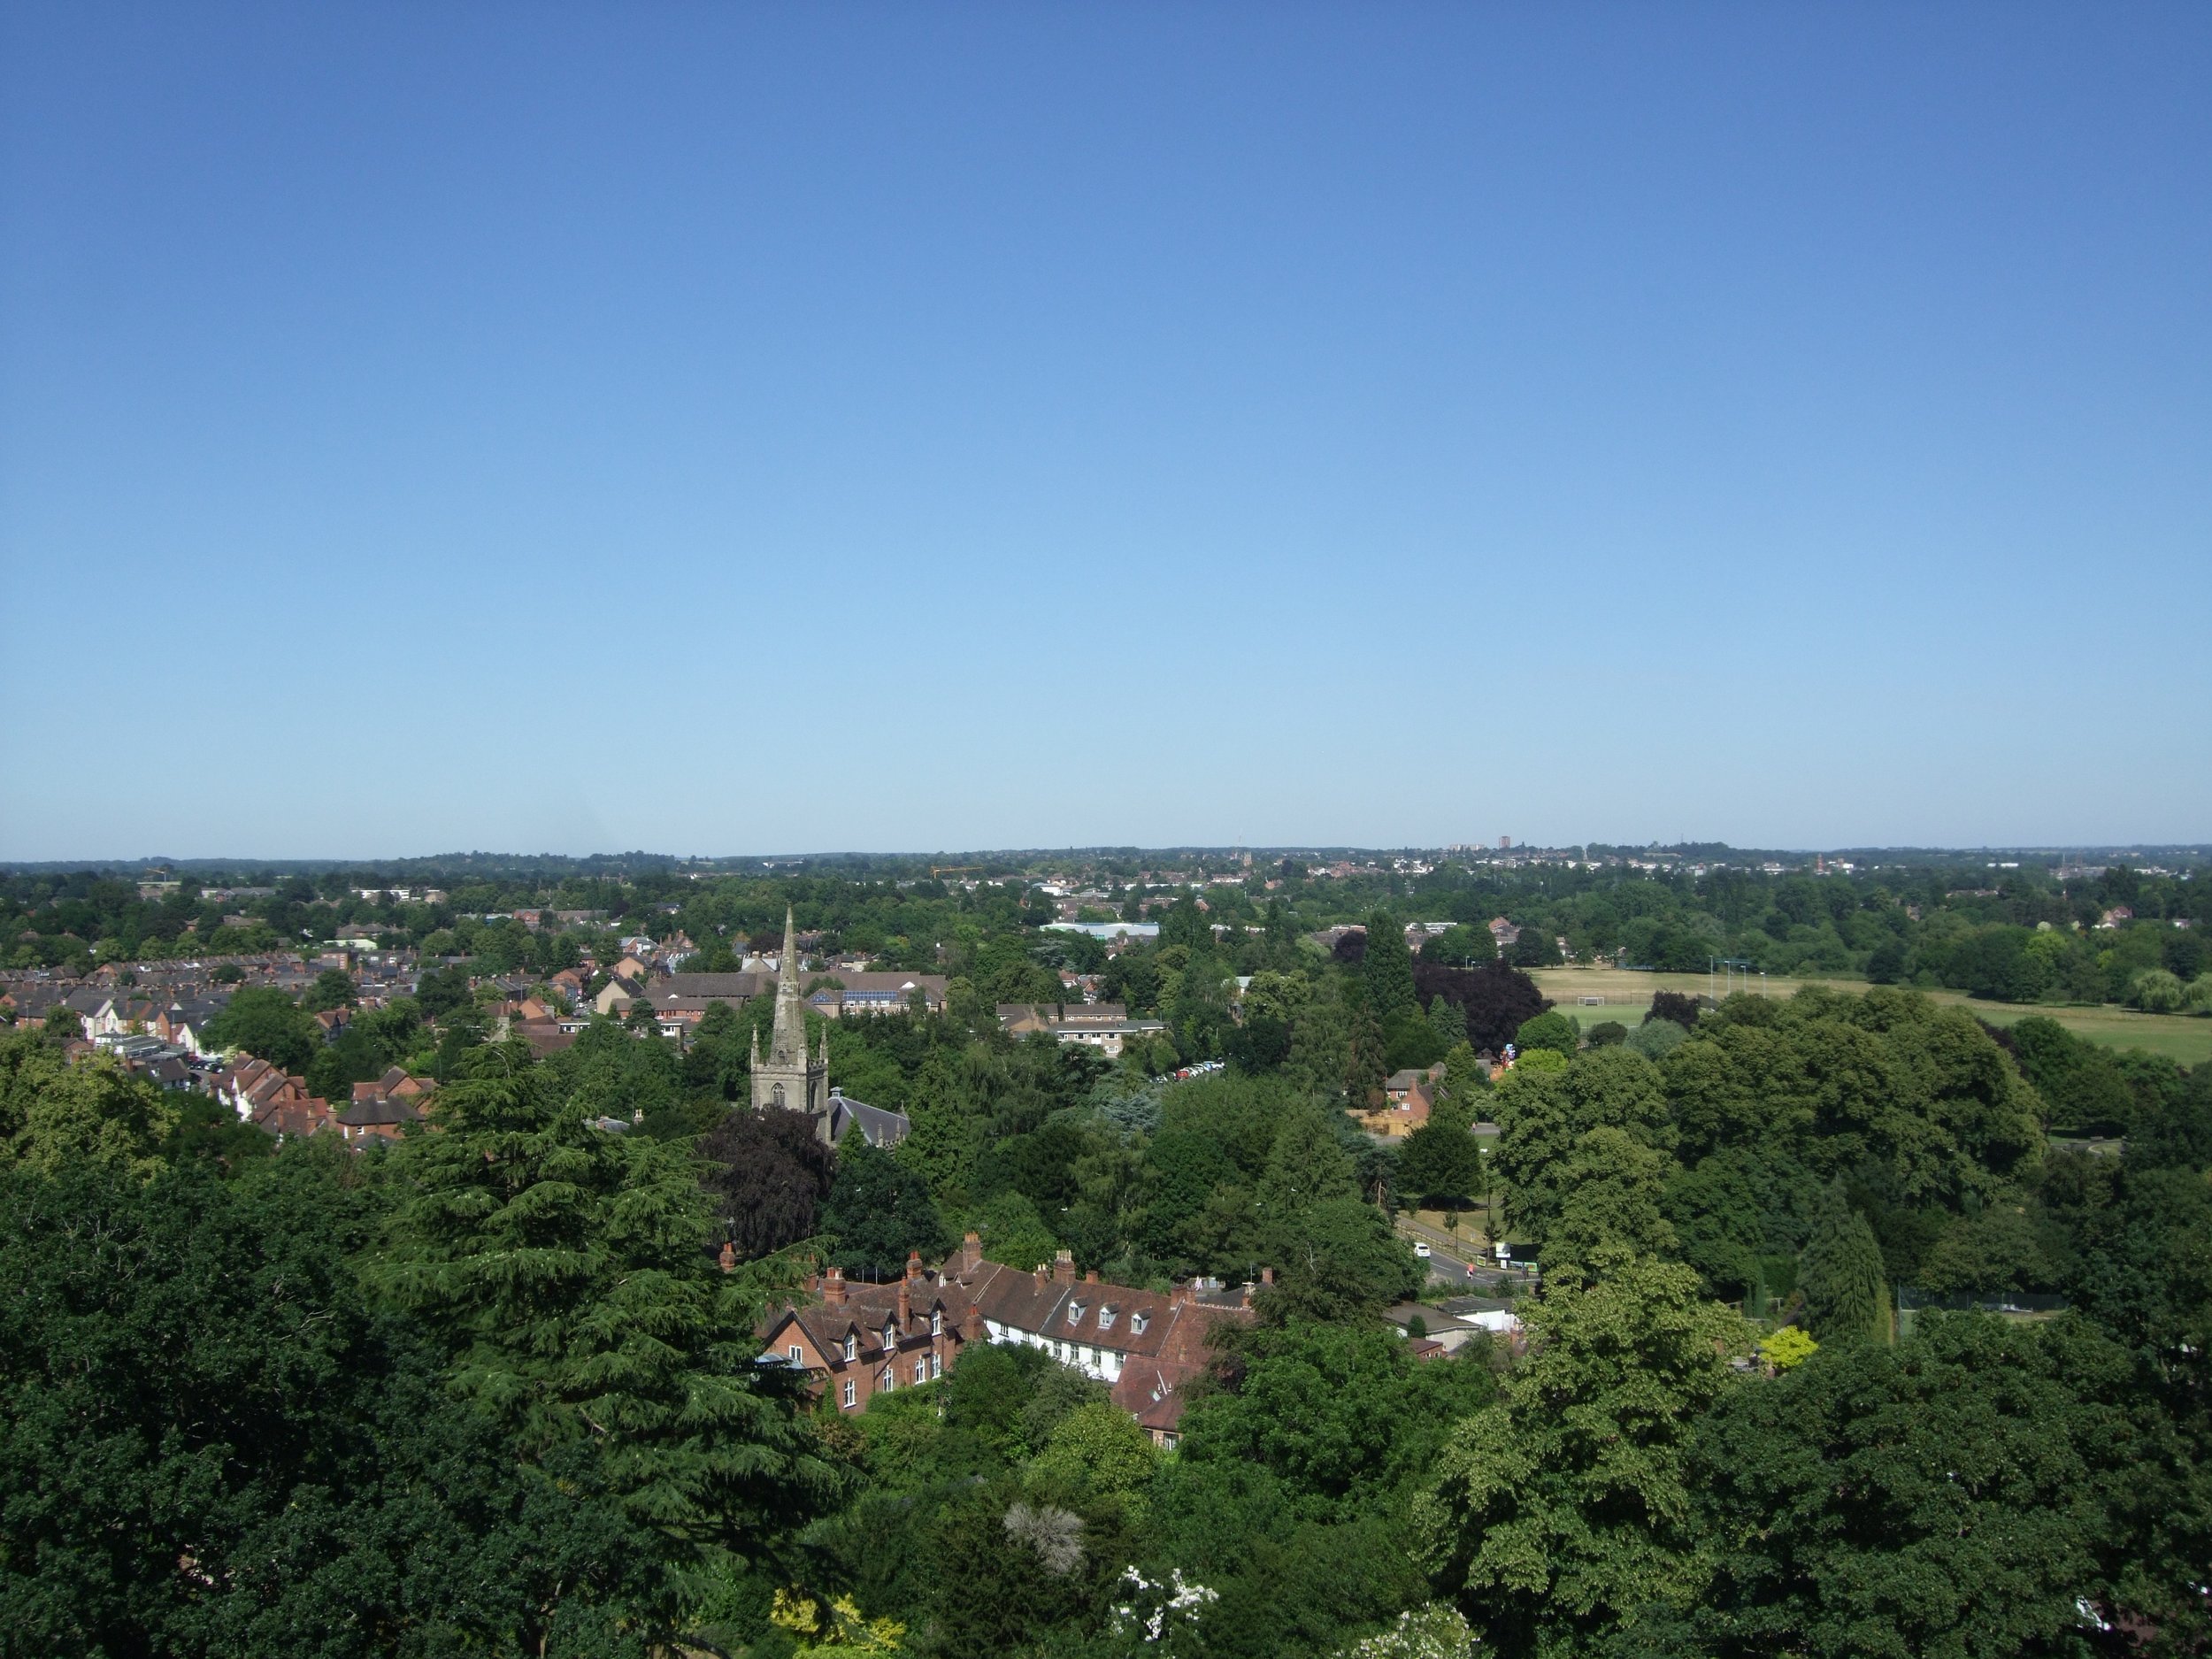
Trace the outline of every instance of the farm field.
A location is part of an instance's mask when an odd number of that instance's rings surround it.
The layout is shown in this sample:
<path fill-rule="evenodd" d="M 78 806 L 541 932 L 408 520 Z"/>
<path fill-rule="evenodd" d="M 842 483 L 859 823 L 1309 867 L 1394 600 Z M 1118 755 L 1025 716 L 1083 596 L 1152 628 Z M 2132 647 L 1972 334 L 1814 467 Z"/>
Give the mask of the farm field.
<path fill-rule="evenodd" d="M 2032 1014 L 2049 1018 L 2082 1037 L 2116 1048 L 2139 1048 L 2189 1066 L 2212 1059 L 2212 1018 L 2146 1014 L 2113 1007 L 2010 1004 L 1981 1001 L 1955 990 L 1933 989 L 1923 993 L 1937 1002 L 1964 1007 L 1992 1025 L 2008 1025 Z M 1575 1015 L 1586 1026 L 1608 1018 L 1632 1026 L 1639 1024 L 1655 992 L 1664 989 L 1701 995 L 1709 990 L 1708 975 L 1645 972 L 1614 968 L 1570 968 L 1532 970 L 1538 986 L 1563 1010 Z M 1786 997 L 1806 983 L 1819 983 L 1843 993 L 1863 994 L 1869 987 L 1858 980 L 1813 980 L 1778 976 L 1758 982 L 1764 994 Z M 1584 1006 L 1578 999 L 1594 996 L 1605 999 L 1598 1004 Z"/>

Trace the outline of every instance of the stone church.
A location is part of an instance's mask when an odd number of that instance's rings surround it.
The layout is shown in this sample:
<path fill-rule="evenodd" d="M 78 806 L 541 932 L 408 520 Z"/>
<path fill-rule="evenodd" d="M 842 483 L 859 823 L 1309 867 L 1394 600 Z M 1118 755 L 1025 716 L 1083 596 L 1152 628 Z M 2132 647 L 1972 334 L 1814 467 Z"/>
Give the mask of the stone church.
<path fill-rule="evenodd" d="M 794 915 L 788 908 L 771 1035 L 766 1054 L 761 1051 L 757 1026 L 754 1030 L 750 1063 L 753 1108 L 802 1110 L 813 1118 L 818 1138 L 835 1147 L 849 1131 L 856 1128 L 872 1146 L 886 1148 L 898 1145 L 911 1130 L 906 1115 L 849 1100 L 828 1084 L 829 1038 L 826 1025 L 818 1050 L 811 1049 L 807 1040 L 803 967 L 797 946 Z"/>
<path fill-rule="evenodd" d="M 824 1032 L 818 1054 L 810 1052 L 807 1040 L 802 968 L 793 912 L 787 908 L 771 1039 L 765 1056 L 760 1049 L 757 1026 L 754 1032 L 751 1062 L 752 1103 L 757 1110 L 772 1108 L 806 1111 L 826 1130 L 830 1110 L 827 1031 Z"/>

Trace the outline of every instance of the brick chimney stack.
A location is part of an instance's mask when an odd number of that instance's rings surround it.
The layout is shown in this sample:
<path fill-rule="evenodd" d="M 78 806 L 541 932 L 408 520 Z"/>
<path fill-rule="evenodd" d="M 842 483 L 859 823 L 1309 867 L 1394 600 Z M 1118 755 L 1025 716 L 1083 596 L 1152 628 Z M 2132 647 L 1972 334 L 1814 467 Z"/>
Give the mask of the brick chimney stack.
<path fill-rule="evenodd" d="M 1263 1286 L 1272 1286 L 1275 1281 L 1274 1269 L 1271 1266 L 1261 1268 L 1261 1282 Z"/>
<path fill-rule="evenodd" d="M 962 1322 L 961 1332 L 964 1341 L 979 1341 L 984 1338 L 986 1329 L 985 1323 L 979 1306 L 971 1303 Z"/>
<path fill-rule="evenodd" d="M 975 1230 L 970 1230 L 964 1235 L 959 1256 L 961 1276 L 972 1275 L 979 1270 L 982 1256 L 979 1235 Z"/>
<path fill-rule="evenodd" d="M 833 1306 L 842 1305 L 846 1300 L 846 1284 L 841 1269 L 833 1265 L 829 1270 L 823 1286 L 823 1294 L 826 1303 Z"/>
<path fill-rule="evenodd" d="M 1099 1273 L 1094 1270 L 1086 1271 L 1083 1276 L 1084 1282 L 1088 1285 L 1096 1285 L 1099 1281 Z"/>
<path fill-rule="evenodd" d="M 733 1272 L 738 1262 L 733 1241 L 726 1241 L 720 1251 L 718 1259 L 721 1271 L 726 1273 Z"/>
<path fill-rule="evenodd" d="M 1052 1272 L 1053 1280 L 1061 1283 L 1073 1283 L 1075 1279 L 1075 1269 L 1071 1251 L 1062 1249 L 1056 1253 Z"/>
<path fill-rule="evenodd" d="M 910 1288 L 911 1275 L 899 1281 L 896 1297 L 896 1312 L 900 1335 L 904 1335 L 911 1319 Z"/>
<path fill-rule="evenodd" d="M 921 1279 L 925 1271 L 921 1256 L 918 1251 L 910 1251 L 905 1268 L 905 1278 L 909 1282 Z"/>

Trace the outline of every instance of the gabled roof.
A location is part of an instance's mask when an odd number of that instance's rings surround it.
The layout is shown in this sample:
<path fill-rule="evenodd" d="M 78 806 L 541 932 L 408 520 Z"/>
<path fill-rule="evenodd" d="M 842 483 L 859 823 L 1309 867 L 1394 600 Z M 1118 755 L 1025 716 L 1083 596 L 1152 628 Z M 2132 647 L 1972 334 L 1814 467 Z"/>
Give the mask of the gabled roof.
<path fill-rule="evenodd" d="M 910 1133 L 910 1121 L 905 1114 L 851 1100 L 833 1091 L 829 1100 L 828 1134 L 833 1143 L 841 1140 L 849 1129 L 857 1126 L 870 1145 L 881 1148 L 896 1147 Z"/>
<path fill-rule="evenodd" d="M 657 1005 L 665 998 L 721 1000 L 749 1000 L 772 990 L 772 980 L 766 975 L 751 972 L 680 972 L 656 977 L 649 987 Z"/>

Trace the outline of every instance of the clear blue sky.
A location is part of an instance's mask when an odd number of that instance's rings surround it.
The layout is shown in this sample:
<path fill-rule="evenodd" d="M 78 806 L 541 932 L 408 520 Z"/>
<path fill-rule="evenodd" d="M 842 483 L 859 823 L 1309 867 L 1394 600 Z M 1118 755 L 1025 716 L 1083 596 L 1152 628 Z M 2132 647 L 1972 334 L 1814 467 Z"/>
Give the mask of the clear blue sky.
<path fill-rule="evenodd" d="M 2109 841 L 2212 836 L 2212 6 L 1461 6 L 16 5 L 0 33 L 0 856 L 383 856 L 454 849 L 731 851 L 1079 844 L 1720 838 L 1760 845 Z"/>

